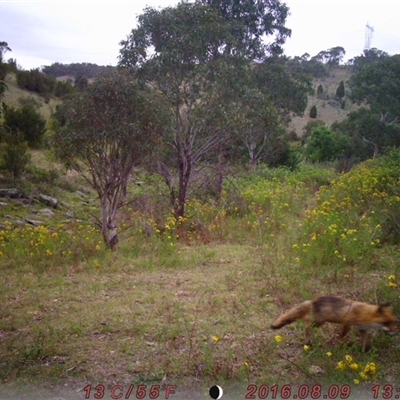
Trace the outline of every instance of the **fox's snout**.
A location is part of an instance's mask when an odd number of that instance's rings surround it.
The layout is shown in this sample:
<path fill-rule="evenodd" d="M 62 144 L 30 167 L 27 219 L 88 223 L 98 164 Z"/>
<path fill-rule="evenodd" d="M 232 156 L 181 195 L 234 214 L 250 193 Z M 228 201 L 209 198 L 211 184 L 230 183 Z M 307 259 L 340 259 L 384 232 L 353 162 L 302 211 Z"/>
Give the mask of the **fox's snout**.
<path fill-rule="evenodd" d="M 395 336 L 400 334 L 399 328 L 400 326 L 400 321 L 398 320 L 397 319 L 394 323 L 395 327 L 392 326 L 392 329 L 387 326 L 383 326 L 382 329 L 385 333 L 386 334 L 390 336 Z"/>
<path fill-rule="evenodd" d="M 387 329 L 384 330 L 384 331 L 387 335 L 391 336 L 395 336 L 400 334 L 399 332 L 394 332 Z"/>

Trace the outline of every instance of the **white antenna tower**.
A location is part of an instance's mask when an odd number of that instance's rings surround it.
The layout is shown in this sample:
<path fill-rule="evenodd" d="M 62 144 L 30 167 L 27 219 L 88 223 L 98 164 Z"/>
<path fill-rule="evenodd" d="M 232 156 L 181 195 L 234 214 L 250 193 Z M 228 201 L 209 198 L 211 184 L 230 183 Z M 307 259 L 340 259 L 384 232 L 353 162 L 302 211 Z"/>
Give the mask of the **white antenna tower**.
<path fill-rule="evenodd" d="M 372 38 L 374 31 L 374 27 L 370 26 L 368 22 L 367 22 L 366 26 L 365 39 L 365 43 L 364 50 L 369 50 Z"/>

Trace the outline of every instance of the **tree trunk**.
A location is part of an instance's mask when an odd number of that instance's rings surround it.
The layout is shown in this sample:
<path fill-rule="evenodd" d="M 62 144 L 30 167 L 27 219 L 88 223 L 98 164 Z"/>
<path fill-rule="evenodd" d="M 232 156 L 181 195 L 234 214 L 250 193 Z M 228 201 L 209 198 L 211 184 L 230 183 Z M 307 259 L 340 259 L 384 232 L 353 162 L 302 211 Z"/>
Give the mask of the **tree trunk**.
<path fill-rule="evenodd" d="M 216 198 L 218 203 L 220 202 L 222 195 L 223 187 L 225 176 L 225 172 L 227 164 L 226 158 L 226 154 L 225 143 L 220 143 L 219 148 L 218 158 L 217 171 L 216 193 Z"/>
<path fill-rule="evenodd" d="M 101 198 L 101 228 L 103 237 L 106 244 L 112 251 L 116 250 L 119 241 L 118 237 L 117 220 L 117 207 L 115 203 L 115 198 L 113 202 L 112 197 L 106 195 L 105 193 Z"/>
<path fill-rule="evenodd" d="M 177 148 L 178 157 L 179 171 L 178 194 L 175 199 L 174 206 L 174 215 L 177 222 L 185 216 L 185 205 L 187 197 L 187 193 L 189 188 L 190 180 L 192 172 L 192 149 L 181 141 L 177 141 L 176 150 Z"/>
<path fill-rule="evenodd" d="M 168 167 L 164 163 L 160 162 L 157 163 L 157 169 L 164 179 L 169 189 L 170 195 L 170 202 L 174 216 L 177 222 L 185 216 L 185 205 L 190 182 L 190 179 L 192 171 L 192 161 L 190 156 L 187 155 L 191 152 L 180 151 L 181 147 L 177 147 L 177 153 L 179 164 L 178 179 L 178 183 L 176 184 Z"/>

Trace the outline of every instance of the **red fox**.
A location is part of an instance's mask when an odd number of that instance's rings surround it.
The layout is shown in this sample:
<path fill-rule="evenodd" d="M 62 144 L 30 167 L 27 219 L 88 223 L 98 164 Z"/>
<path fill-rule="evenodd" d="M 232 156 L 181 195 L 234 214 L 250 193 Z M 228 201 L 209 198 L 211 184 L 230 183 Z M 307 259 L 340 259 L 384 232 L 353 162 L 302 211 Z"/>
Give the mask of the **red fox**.
<path fill-rule="evenodd" d="M 311 322 L 311 327 L 317 327 L 321 326 L 326 322 L 337 323 L 342 325 L 342 330 L 340 336 L 343 339 L 353 325 L 360 332 L 363 351 L 368 350 L 372 347 L 368 339 L 367 330 L 373 329 L 386 331 L 384 332 L 391 335 L 399 334 L 396 331 L 396 319 L 391 305 L 387 304 L 377 306 L 362 302 L 353 301 L 333 296 L 325 296 L 306 301 L 291 309 L 272 322 L 271 329 L 279 329 L 286 325 L 290 324 L 299 319 Z M 311 344 L 311 330 L 309 326 L 306 330 L 306 336 L 307 344 Z"/>

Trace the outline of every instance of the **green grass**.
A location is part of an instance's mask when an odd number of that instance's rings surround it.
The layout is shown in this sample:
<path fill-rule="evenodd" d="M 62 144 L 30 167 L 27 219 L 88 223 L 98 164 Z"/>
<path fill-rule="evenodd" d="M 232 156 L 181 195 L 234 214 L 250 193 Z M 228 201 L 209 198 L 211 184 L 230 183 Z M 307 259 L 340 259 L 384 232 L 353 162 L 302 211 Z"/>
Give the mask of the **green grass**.
<path fill-rule="evenodd" d="M 313 348 L 303 348 L 304 324 L 294 324 L 274 333 L 269 327 L 274 318 L 293 305 L 314 296 L 333 294 L 370 302 L 398 299 L 397 278 L 398 245 L 394 233 L 391 242 L 369 247 L 364 259 L 346 255 L 349 261 L 335 259 L 335 245 L 344 254 L 339 241 L 328 239 L 314 241 L 311 256 L 305 259 L 304 246 L 315 232 L 313 215 L 324 216 L 319 211 L 327 198 L 346 191 L 348 197 L 355 199 L 358 192 L 351 174 L 340 178 L 329 168 L 303 166 L 299 171 L 255 169 L 227 184 L 220 203 L 189 201 L 187 218 L 178 224 L 168 215 L 168 199 L 161 195 L 166 191 L 158 178 L 144 174 L 139 177 L 144 184 L 130 186 L 130 196 L 133 200 L 121 213 L 121 246 L 115 254 L 105 249 L 91 213 L 98 213 L 96 197 L 79 178 L 59 172 L 54 190 L 63 204 L 41 227 L 15 226 L 15 219 L 34 215 L 46 206 L 37 203 L 26 205 L 10 200 L 0 209 L 3 226 L 0 237 L 0 350 L 0 380 L 8 385 L 55 383 L 81 389 L 85 382 L 109 385 L 139 383 L 158 384 L 162 382 L 195 389 L 197 394 L 216 382 L 244 394 L 248 384 L 304 384 L 339 385 L 360 383 L 361 388 L 374 382 L 398 382 L 397 362 L 400 352 L 398 338 L 374 334 L 372 352 L 362 353 L 357 338 L 351 334 L 344 344 L 333 339 L 338 327 L 332 326 L 315 331 Z M 337 218 L 331 223 L 316 220 L 315 224 L 338 225 L 336 234 L 340 239 L 346 218 L 358 213 L 353 208 L 325 210 L 328 218 Z M 35 154 L 41 169 L 53 165 L 45 155 Z M 380 208 L 368 204 L 383 216 L 387 207 Z M 67 210 L 74 210 L 75 219 L 65 217 Z M 363 172 L 365 182 L 369 176 L 367 163 Z M 50 176 L 42 175 L 44 188 Z M 360 234 L 358 241 L 367 240 Z"/>
<path fill-rule="evenodd" d="M 16 107 L 20 107 L 19 100 L 21 99 L 25 99 L 29 98 L 34 99 L 39 106 L 39 110 L 45 119 L 48 120 L 58 104 L 60 104 L 60 100 L 53 98 L 46 102 L 45 99 L 36 93 L 25 90 L 20 88 L 17 83 L 16 75 L 14 73 L 10 73 L 6 75 L 5 82 L 7 84 L 8 90 L 5 91 L 3 101 L 9 106 Z"/>

